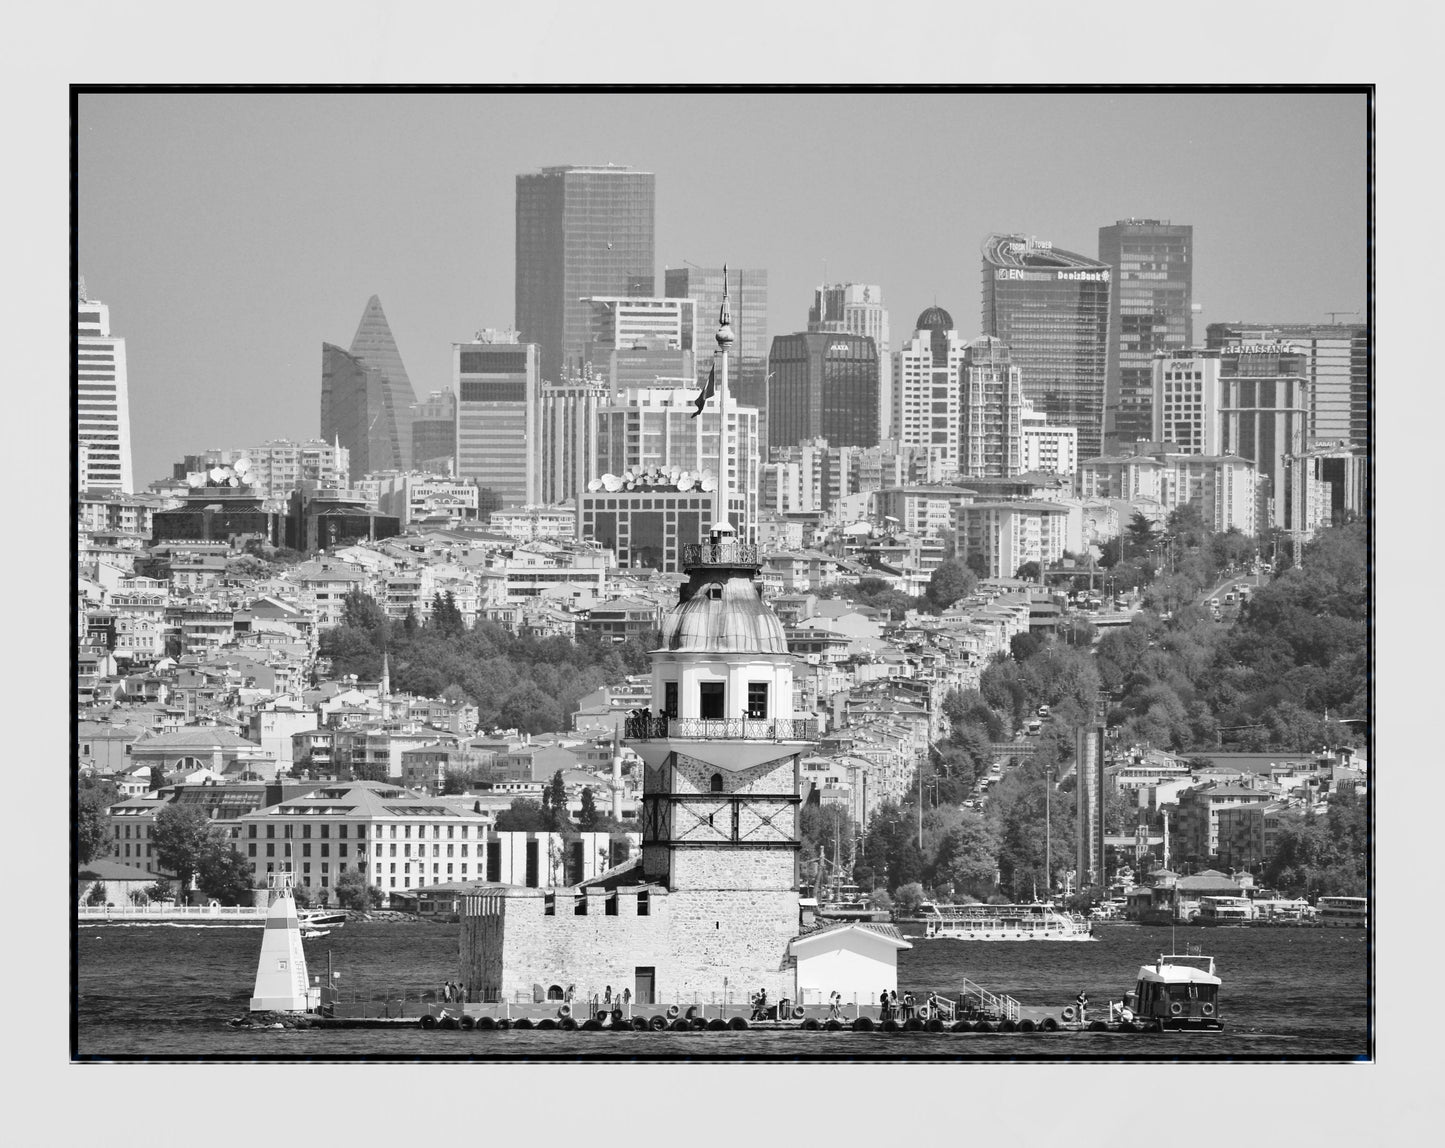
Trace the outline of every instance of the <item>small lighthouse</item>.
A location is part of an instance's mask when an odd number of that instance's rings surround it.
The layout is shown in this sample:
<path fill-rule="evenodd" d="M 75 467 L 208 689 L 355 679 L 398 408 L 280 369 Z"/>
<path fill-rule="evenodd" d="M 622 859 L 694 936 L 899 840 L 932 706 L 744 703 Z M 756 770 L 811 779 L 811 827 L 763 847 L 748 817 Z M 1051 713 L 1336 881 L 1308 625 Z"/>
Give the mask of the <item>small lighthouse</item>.
<path fill-rule="evenodd" d="M 285 1011 L 306 1011 L 319 1005 L 319 989 L 310 989 L 297 909 L 292 891 L 294 873 L 286 871 L 268 873 L 270 900 L 253 994 L 249 1006 L 250 1012 Z"/>

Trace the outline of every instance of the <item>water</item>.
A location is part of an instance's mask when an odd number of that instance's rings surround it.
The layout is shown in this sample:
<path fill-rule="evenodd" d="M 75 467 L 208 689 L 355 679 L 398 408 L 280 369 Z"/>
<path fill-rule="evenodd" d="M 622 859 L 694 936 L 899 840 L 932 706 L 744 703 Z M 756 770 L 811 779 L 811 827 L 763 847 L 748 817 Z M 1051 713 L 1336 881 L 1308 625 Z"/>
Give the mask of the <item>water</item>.
<path fill-rule="evenodd" d="M 349 1059 L 506 1058 L 586 1060 L 723 1059 L 1056 1059 L 1338 1061 L 1370 1056 L 1369 938 L 1365 930 L 1179 927 L 1174 938 L 1214 956 L 1223 981 L 1219 1010 L 1227 1028 L 1219 1034 L 1064 1034 L 702 1033 L 425 1031 L 418 1028 L 234 1032 L 224 1022 L 247 1011 L 262 934 L 256 928 L 99 926 L 77 928 L 77 1052 L 87 1058 Z M 1063 1007 L 1084 990 L 1096 1009 L 1132 987 L 1138 967 L 1170 949 L 1171 929 L 1102 924 L 1095 941 L 1074 943 L 926 941 L 899 955 L 899 987 L 954 991 L 960 977 L 1032 1005 Z M 325 976 L 328 950 L 344 991 L 433 987 L 457 976 L 458 925 L 425 923 L 353 922 L 305 945 L 311 973 Z"/>

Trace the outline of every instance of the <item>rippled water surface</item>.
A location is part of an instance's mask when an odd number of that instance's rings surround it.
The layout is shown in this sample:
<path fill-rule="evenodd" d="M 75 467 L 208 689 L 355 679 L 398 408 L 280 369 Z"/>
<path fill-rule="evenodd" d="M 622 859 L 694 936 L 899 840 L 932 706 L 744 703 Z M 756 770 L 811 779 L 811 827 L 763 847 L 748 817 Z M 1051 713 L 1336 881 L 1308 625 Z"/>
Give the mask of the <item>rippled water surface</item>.
<path fill-rule="evenodd" d="M 227 1029 L 225 1021 L 245 1012 L 254 979 L 262 932 L 255 928 L 98 926 L 77 929 L 77 1050 L 79 1057 L 372 1058 L 395 1060 L 421 1057 L 567 1059 L 738 1058 L 1021 1058 L 1345 1060 L 1370 1056 L 1369 935 L 1361 930 L 1238 928 L 1173 930 L 1178 945 L 1196 944 L 1217 959 L 1225 1031 L 1217 1034 L 887 1034 L 760 1032 L 641 1033 L 426 1031 L 416 1028 L 250 1032 Z M 1077 943 L 926 941 L 899 955 L 899 987 L 955 991 L 961 976 L 1030 1005 L 1063 1007 L 1082 989 L 1097 1006 L 1132 987 L 1138 967 L 1170 948 L 1171 929 L 1105 924 L 1094 941 Z M 457 976 L 458 925 L 354 921 L 306 944 L 310 971 L 325 974 L 328 952 L 345 988 L 361 991 L 431 987 Z"/>

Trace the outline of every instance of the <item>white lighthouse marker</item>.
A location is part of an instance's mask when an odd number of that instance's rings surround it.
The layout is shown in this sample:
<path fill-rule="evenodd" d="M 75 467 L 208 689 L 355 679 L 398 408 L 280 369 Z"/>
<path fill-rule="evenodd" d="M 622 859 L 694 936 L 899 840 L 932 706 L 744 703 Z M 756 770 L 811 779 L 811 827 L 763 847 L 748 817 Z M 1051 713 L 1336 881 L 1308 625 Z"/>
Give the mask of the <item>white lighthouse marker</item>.
<path fill-rule="evenodd" d="M 250 1012 L 285 1011 L 305 1011 L 319 1004 L 319 992 L 310 988 L 297 910 L 292 889 L 294 874 L 288 870 L 267 874 L 271 900 L 267 916 L 253 994 L 249 1006 Z"/>

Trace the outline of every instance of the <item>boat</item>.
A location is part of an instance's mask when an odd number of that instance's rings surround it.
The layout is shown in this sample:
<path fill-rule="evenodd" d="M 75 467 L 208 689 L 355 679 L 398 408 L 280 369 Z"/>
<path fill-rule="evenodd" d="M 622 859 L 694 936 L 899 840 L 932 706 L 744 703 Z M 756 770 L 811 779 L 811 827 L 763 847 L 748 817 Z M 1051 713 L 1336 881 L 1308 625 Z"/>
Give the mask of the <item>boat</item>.
<path fill-rule="evenodd" d="M 1216 974 L 1215 960 L 1192 947 L 1184 953 L 1161 954 L 1156 963 L 1140 966 L 1135 989 L 1125 995 L 1121 1015 L 1124 1020 L 1174 1031 L 1215 1031 L 1224 1028 L 1218 1010 L 1218 992 L 1222 982 Z"/>
<path fill-rule="evenodd" d="M 1208 926 L 1244 926 L 1251 923 L 1254 915 L 1254 909 L 1252 903 L 1247 897 L 1219 896 L 1201 896 L 1198 913 L 1191 923 Z"/>
<path fill-rule="evenodd" d="M 1315 920 L 1321 926 L 1334 927 L 1365 928 L 1368 923 L 1368 899 L 1364 897 L 1344 896 L 1322 896 L 1317 899 Z"/>
<path fill-rule="evenodd" d="M 923 902 L 915 914 L 895 915 L 895 923 L 906 938 L 1005 941 L 1079 941 L 1092 939 L 1092 924 L 1078 914 L 1065 912 L 1047 903 L 1036 901 L 1031 903 L 998 905 L 980 904 L 957 905 Z"/>
<path fill-rule="evenodd" d="M 331 930 L 327 928 L 302 927 L 301 933 L 302 939 L 314 939 L 330 935 Z"/>

